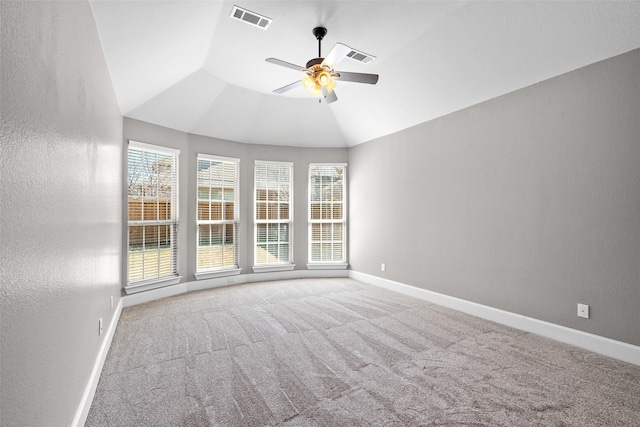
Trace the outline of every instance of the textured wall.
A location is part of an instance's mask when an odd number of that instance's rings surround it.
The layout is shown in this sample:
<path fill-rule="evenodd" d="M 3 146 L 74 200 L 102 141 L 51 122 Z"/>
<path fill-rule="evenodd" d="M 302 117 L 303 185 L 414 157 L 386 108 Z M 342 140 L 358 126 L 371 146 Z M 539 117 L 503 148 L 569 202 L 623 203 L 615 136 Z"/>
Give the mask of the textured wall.
<path fill-rule="evenodd" d="M 636 50 L 377 140 L 350 148 L 350 261 L 351 269 L 634 344 L 640 344 L 640 141 L 640 50 Z M 576 302 L 592 305 L 592 318 L 587 320 L 576 317 Z M 384 262 L 388 270 L 381 273 L 380 264 Z"/>
<path fill-rule="evenodd" d="M 297 269 L 305 269 L 308 258 L 308 230 L 307 226 L 308 210 L 308 163 L 332 162 L 343 163 L 348 160 L 348 152 L 346 148 L 321 149 L 248 144 L 189 134 L 132 119 L 124 118 L 124 137 L 125 148 L 128 139 L 180 149 L 179 194 L 180 201 L 179 254 L 179 274 L 183 277 L 182 281 L 193 281 L 196 267 L 196 180 L 197 154 L 200 153 L 240 159 L 240 206 L 239 257 L 242 274 L 251 274 L 253 263 L 253 179 L 254 160 L 266 160 L 290 162 L 294 163 L 294 261 Z"/>
<path fill-rule="evenodd" d="M 98 336 L 98 319 L 103 318 L 105 331 L 114 313 L 110 306 L 110 295 L 118 304 L 120 295 L 122 205 L 121 182 L 122 118 L 114 95 L 90 8 L 86 2 L 23 2 L 1 1 L 1 95 L 2 100 L 0 212 L 1 240 L 1 393 L 0 424 L 4 426 L 69 425 L 74 417 L 104 336 Z"/>

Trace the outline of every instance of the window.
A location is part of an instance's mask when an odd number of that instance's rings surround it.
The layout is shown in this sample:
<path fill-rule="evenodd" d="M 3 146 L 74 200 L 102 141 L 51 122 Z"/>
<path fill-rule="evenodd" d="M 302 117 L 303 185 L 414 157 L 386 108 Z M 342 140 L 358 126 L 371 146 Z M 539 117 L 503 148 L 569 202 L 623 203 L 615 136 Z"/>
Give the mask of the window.
<path fill-rule="evenodd" d="M 293 202 L 293 163 L 255 161 L 255 264 L 254 271 L 269 271 L 265 268 L 261 269 L 260 266 L 274 266 L 271 270 L 282 269 L 293 269 L 292 258 L 292 238 L 293 214 L 292 210 Z"/>
<path fill-rule="evenodd" d="M 179 282 L 177 274 L 178 185 L 178 159 L 179 151 L 162 147 L 130 141 L 128 151 L 128 280 L 127 293 L 131 289 L 152 283 L 171 284 Z"/>
<path fill-rule="evenodd" d="M 196 279 L 213 277 L 217 275 L 236 274 L 240 273 L 238 260 L 239 190 L 239 160 L 198 154 L 197 165 L 197 256 Z"/>
<path fill-rule="evenodd" d="M 346 268 L 346 252 L 345 248 L 346 236 L 346 217 L 345 200 L 346 164 L 310 164 L 309 169 L 309 263 L 308 268 L 318 268 L 321 263 L 345 264 L 341 267 Z"/>

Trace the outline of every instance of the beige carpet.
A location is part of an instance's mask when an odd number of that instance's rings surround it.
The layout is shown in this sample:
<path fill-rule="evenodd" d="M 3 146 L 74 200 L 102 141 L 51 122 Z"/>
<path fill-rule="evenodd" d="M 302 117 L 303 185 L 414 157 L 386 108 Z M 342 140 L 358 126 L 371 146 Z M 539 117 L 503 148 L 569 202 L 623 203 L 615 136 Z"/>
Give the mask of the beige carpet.
<path fill-rule="evenodd" d="M 615 360 L 348 279 L 319 279 L 257 283 L 192 293 L 124 309 L 107 358 L 87 422 L 88 426 L 462 426 L 565 426 L 640 426 L 640 367 Z"/>

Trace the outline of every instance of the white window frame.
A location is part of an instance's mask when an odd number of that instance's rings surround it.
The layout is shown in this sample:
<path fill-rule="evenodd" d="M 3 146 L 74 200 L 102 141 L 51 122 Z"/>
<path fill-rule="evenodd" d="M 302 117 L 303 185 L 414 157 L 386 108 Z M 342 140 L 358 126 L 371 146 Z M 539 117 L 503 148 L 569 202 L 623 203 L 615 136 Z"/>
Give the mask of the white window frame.
<path fill-rule="evenodd" d="M 311 270 L 316 269 L 345 269 L 348 267 L 347 256 L 347 163 L 310 163 L 308 169 L 308 259 L 307 268 Z M 312 182 L 312 172 L 318 168 L 335 168 L 340 166 L 343 170 L 342 187 L 342 201 L 339 202 L 342 206 L 342 218 L 338 219 L 316 219 L 312 218 L 314 204 L 331 204 L 333 213 L 333 205 L 337 203 L 332 200 L 327 201 L 322 199 L 320 201 L 314 200 Z M 333 244 L 337 242 L 342 245 L 342 257 L 340 260 L 320 261 L 313 261 L 313 243 L 319 243 L 321 244 L 326 243 Z M 317 224 L 342 224 L 342 239 L 339 241 L 333 239 L 317 241 L 313 241 L 313 226 Z"/>
<path fill-rule="evenodd" d="M 129 140 L 127 152 L 127 174 L 129 174 L 129 156 L 131 150 L 174 156 L 172 164 L 172 173 L 171 206 L 170 210 L 171 214 L 171 219 L 165 220 L 127 220 L 127 251 L 126 276 L 127 284 L 124 288 L 127 294 L 133 293 L 165 286 L 173 285 L 179 283 L 181 278 L 178 273 L 178 238 L 179 216 L 179 157 L 180 151 L 176 149 Z M 139 226 L 153 226 L 155 225 L 167 225 L 171 226 L 170 239 L 170 274 L 148 278 L 144 278 L 144 264 L 143 267 L 143 277 L 141 280 L 129 281 L 129 274 L 130 260 L 129 255 L 130 243 L 129 241 L 130 227 Z M 127 202 L 125 205 L 128 212 L 128 189 L 127 192 Z M 144 210 L 144 202 L 142 208 L 142 213 Z"/>
<path fill-rule="evenodd" d="M 241 270 L 239 266 L 239 244 L 238 240 L 240 221 L 239 215 L 240 211 L 239 204 L 240 199 L 239 195 L 240 183 L 240 159 L 211 155 L 198 152 L 197 157 L 197 168 L 201 160 L 213 162 L 219 162 L 229 164 L 233 164 L 236 168 L 235 172 L 234 189 L 234 218 L 230 220 L 224 218 L 221 220 L 199 220 L 199 214 L 200 190 L 199 186 L 198 169 L 196 173 L 196 272 L 193 276 L 198 280 L 235 275 L 240 274 Z M 200 225 L 234 225 L 234 253 L 233 255 L 235 262 L 233 266 L 226 266 L 203 269 L 198 269 L 198 260 L 200 256 Z M 221 212 L 226 212 L 224 206 Z"/>
<path fill-rule="evenodd" d="M 284 162 L 256 160 L 254 164 L 254 192 L 253 194 L 254 204 L 253 220 L 254 224 L 254 236 L 253 243 L 254 261 L 253 271 L 257 273 L 294 270 L 295 266 L 293 260 L 294 246 L 293 248 L 294 238 L 294 166 L 292 162 Z M 288 202 L 289 206 L 289 218 L 285 220 L 279 219 L 258 219 L 258 192 L 259 188 L 258 181 L 258 167 L 263 165 L 277 167 L 287 167 L 290 169 L 289 174 L 289 198 Z M 262 224 L 288 224 L 288 237 L 289 257 L 287 261 L 275 263 L 258 263 L 258 244 L 267 244 L 269 243 L 258 242 L 258 226 Z M 281 212 L 280 207 L 278 204 L 278 212 Z"/>

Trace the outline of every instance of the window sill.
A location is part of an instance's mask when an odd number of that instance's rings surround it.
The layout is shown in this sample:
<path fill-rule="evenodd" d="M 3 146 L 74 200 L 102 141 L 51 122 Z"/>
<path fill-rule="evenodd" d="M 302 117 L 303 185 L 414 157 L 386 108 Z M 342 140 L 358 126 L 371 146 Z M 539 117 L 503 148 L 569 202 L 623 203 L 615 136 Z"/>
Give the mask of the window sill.
<path fill-rule="evenodd" d="M 295 268 L 295 264 L 270 264 L 272 265 L 258 266 L 253 266 L 253 272 L 256 273 L 274 272 L 283 271 L 290 271 Z"/>
<path fill-rule="evenodd" d="M 308 270 L 342 270 L 347 269 L 347 268 L 349 264 L 347 263 L 308 263 L 306 266 Z"/>
<path fill-rule="evenodd" d="M 124 287 L 126 294 L 131 294 L 135 293 L 154 289 L 162 287 L 174 285 L 180 283 L 182 276 L 172 276 L 164 278 L 157 279 L 153 279 L 145 281 L 135 282 Z"/>
<path fill-rule="evenodd" d="M 220 270 L 212 271 L 207 271 L 193 274 L 196 280 L 200 280 L 216 278 L 237 275 L 241 274 L 242 268 L 231 268 L 229 269 Z"/>

